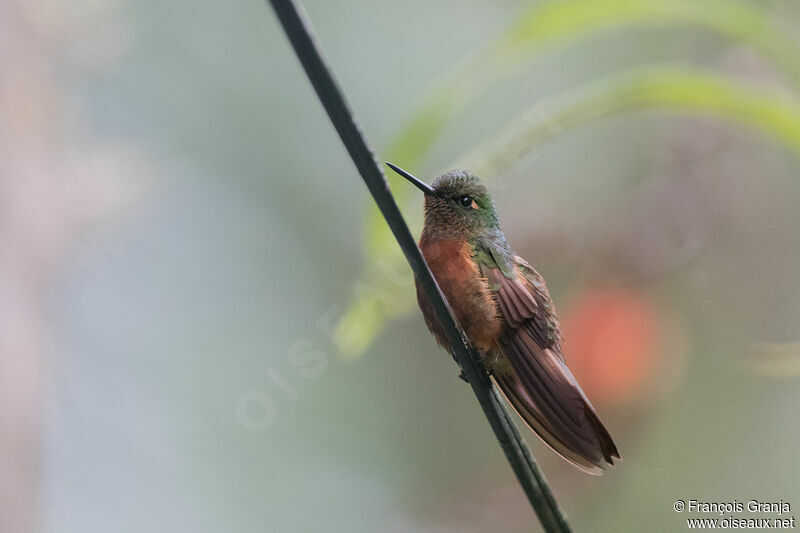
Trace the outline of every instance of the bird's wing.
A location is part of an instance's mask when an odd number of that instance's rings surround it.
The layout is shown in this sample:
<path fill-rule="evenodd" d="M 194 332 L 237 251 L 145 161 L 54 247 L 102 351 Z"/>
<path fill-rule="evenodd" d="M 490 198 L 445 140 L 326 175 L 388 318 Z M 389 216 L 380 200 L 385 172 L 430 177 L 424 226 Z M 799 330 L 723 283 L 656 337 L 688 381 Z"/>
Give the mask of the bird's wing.
<path fill-rule="evenodd" d="M 527 331 L 542 349 L 551 348 L 561 357 L 559 343 L 561 339 L 556 313 L 548 290 L 542 276 L 521 258 L 514 257 L 518 275 L 513 279 L 503 275 L 500 269 L 484 269 L 483 273 L 494 287 L 497 301 L 507 325 L 512 329 L 522 328 Z"/>
<path fill-rule="evenodd" d="M 541 276 L 520 258 L 515 258 L 517 274 L 513 279 L 505 275 L 498 267 L 490 264 L 481 264 L 481 271 L 494 295 L 506 327 L 499 341 L 502 357 L 492 367 L 493 374 L 498 385 L 525 422 L 555 451 L 574 465 L 590 473 L 599 474 L 619 455 L 610 435 L 598 418 L 594 409 L 565 363 L 560 348 L 560 334 L 554 308 Z"/>

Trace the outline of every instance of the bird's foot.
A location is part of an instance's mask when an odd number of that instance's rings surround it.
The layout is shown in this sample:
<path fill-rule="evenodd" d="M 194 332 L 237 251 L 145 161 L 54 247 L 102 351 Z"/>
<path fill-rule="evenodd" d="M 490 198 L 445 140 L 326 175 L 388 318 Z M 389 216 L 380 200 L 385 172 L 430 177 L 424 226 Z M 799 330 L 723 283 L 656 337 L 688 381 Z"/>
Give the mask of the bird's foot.
<path fill-rule="evenodd" d="M 458 377 L 466 383 L 469 383 L 469 381 L 464 372 L 463 369 L 461 369 Z"/>

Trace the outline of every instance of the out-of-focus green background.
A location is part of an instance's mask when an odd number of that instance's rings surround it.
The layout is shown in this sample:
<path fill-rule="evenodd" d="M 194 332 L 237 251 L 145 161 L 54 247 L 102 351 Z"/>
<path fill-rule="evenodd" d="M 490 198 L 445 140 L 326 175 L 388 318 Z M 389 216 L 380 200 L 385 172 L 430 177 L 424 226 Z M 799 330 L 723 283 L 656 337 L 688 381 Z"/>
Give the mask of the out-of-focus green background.
<path fill-rule="evenodd" d="M 413 304 L 411 276 L 369 205 L 370 199 L 267 6 L 256 0 L 238 3 L 6 1 L 0 7 L 0 46 L 5 74 L 0 79 L 0 348 L 0 532 L 434 532 L 537 531 L 539 525 L 451 356 L 436 348 Z M 800 54 L 800 6 L 792 1 L 617 0 L 376 2 L 307 0 L 306 6 L 337 75 L 378 155 L 427 178 L 455 164 L 470 164 L 487 178 L 511 244 L 545 276 L 564 322 L 566 357 L 615 438 L 625 461 L 600 479 L 576 472 L 529 435 L 531 446 L 577 531 L 684 531 L 686 514 L 673 511 L 675 499 L 787 501 L 800 507 L 797 410 L 800 400 Z M 412 226 L 418 231 L 421 200 L 407 184 L 392 182 Z"/>

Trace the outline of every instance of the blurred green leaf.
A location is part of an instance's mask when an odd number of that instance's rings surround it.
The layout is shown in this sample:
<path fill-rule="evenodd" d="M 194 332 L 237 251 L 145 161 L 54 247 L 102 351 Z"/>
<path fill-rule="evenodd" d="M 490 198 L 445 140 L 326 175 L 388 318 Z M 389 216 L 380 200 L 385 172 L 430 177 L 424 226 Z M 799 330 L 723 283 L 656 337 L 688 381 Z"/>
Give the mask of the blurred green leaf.
<path fill-rule="evenodd" d="M 760 376 L 774 378 L 791 378 L 800 376 L 800 342 L 778 344 L 774 343 L 761 343 L 751 346 L 746 361 L 747 365 L 752 372 Z"/>
<path fill-rule="evenodd" d="M 607 116 L 639 109 L 659 109 L 718 117 L 762 132 L 791 149 L 800 158 L 800 101 L 785 91 L 745 83 L 700 69 L 678 65 L 660 65 L 635 68 L 588 85 L 562 97 L 534 105 L 518 119 L 509 124 L 492 142 L 475 149 L 461 159 L 458 165 L 473 169 L 479 174 L 489 176 L 502 173 L 536 146 L 564 131 Z"/>
<path fill-rule="evenodd" d="M 502 39 L 498 48 L 500 53 L 528 55 L 543 44 L 560 41 L 574 42 L 591 36 L 597 32 L 624 27 L 672 26 L 699 25 L 759 51 L 782 69 L 795 84 L 800 85 L 800 57 L 798 44 L 770 13 L 760 6 L 746 1 L 737 0 L 574 0 L 548 3 L 530 10 L 524 14 Z"/>
<path fill-rule="evenodd" d="M 492 44 L 455 65 L 435 83 L 390 146 L 388 159 L 419 172 L 431 148 L 454 117 L 479 95 L 494 84 L 517 75 L 543 51 L 557 44 L 574 44 L 605 31 L 629 27 L 701 26 L 757 50 L 781 69 L 793 83 L 800 87 L 800 47 L 768 11 L 758 5 L 742 0 L 560 0 L 536 5 L 524 11 L 511 27 Z M 651 70 L 611 79 L 576 92 L 571 102 L 546 124 L 538 124 L 542 131 L 527 130 L 528 137 L 517 140 L 520 147 L 544 140 L 559 131 L 608 114 L 638 107 L 666 107 L 725 116 L 768 131 L 794 147 L 795 133 L 788 121 L 772 115 L 767 120 L 751 114 L 766 106 L 766 101 L 748 108 L 744 100 L 750 96 L 759 97 L 755 89 L 736 90 L 737 82 L 703 75 L 700 71 L 682 72 L 678 69 Z M 390 317 L 405 315 L 414 301 L 412 291 L 386 288 L 393 298 L 354 297 L 336 332 L 336 343 L 346 356 L 357 356 L 366 349 Z M 379 259 L 410 275 L 378 211 L 371 206 L 367 219 L 366 255 L 369 266 L 360 278 L 372 285 L 386 287 L 382 274 L 369 265 Z M 397 186 L 399 178 L 389 173 L 388 179 L 399 204 L 407 204 L 411 190 Z M 494 156 L 513 157 L 508 151 L 514 143 L 504 137 L 503 147 L 493 151 Z M 495 165 L 490 156 L 485 152 L 480 164 Z M 420 221 L 411 221 L 413 229 Z"/>

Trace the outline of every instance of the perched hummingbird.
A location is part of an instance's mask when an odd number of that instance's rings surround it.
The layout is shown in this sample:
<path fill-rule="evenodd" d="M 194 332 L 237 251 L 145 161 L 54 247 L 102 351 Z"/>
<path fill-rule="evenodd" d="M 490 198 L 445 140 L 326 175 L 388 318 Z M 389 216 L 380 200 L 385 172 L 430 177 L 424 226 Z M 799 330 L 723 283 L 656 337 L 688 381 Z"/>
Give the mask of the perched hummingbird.
<path fill-rule="evenodd" d="M 475 175 L 463 170 L 454 170 L 437 177 L 430 186 L 390 162 L 386 164 L 424 192 L 424 224 L 419 246 L 432 272 L 472 345 L 481 352 L 486 367 L 505 396 L 527 425 L 556 453 L 579 469 L 598 476 L 620 456 L 612 438 L 566 364 L 560 345 L 562 339 L 555 309 L 542 276 L 512 250 L 503 234 L 494 204 L 486 189 Z M 442 347 L 453 352 L 418 281 L 417 299 L 428 327 Z"/>

